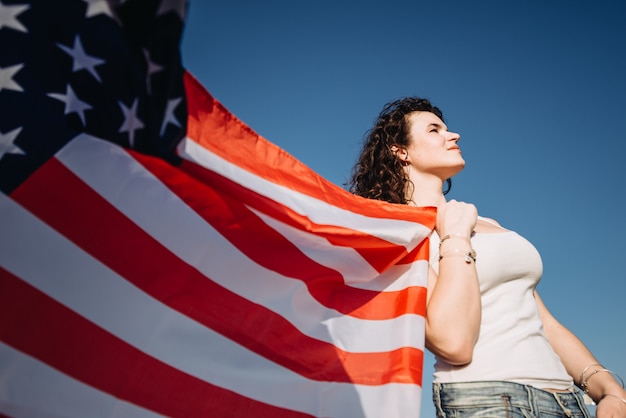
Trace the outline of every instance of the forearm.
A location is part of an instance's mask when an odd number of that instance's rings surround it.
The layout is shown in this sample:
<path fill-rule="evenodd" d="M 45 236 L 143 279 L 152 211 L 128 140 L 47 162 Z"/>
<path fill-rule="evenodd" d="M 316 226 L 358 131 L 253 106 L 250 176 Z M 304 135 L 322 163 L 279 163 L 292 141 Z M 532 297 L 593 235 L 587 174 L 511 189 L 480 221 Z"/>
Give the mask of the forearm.
<path fill-rule="evenodd" d="M 465 364 L 471 361 L 474 346 L 478 337 L 481 319 L 481 308 L 480 291 L 474 261 L 467 263 L 463 257 L 444 257 L 439 262 L 439 273 L 436 285 L 432 290 L 427 307 L 426 326 L 426 343 L 429 350 L 451 364 Z"/>
<path fill-rule="evenodd" d="M 582 389 L 598 404 L 608 393 L 622 399 L 626 399 L 626 392 L 623 388 L 621 383 L 596 359 L 590 351 L 576 336 L 560 323 L 556 322 L 546 327 L 546 331 L 551 344 L 559 356 L 567 371 L 573 378 L 576 385 Z"/>

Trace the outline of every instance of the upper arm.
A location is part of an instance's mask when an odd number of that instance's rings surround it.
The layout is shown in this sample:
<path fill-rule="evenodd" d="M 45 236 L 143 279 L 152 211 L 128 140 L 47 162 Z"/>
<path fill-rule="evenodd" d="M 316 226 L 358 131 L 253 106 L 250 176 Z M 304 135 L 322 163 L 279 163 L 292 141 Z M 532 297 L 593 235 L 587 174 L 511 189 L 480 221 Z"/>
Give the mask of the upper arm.
<path fill-rule="evenodd" d="M 437 274 L 434 270 L 430 264 L 429 265 L 428 279 L 427 288 L 427 306 L 429 302 L 429 301 L 437 282 Z"/>

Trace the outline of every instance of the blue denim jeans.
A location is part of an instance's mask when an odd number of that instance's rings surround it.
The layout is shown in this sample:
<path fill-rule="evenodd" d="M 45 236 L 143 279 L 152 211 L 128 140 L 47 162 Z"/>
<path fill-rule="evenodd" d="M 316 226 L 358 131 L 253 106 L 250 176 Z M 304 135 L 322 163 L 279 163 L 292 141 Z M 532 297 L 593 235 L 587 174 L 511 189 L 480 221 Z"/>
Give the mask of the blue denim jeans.
<path fill-rule="evenodd" d="M 554 393 L 518 383 L 497 381 L 491 382 L 433 383 L 433 400 L 438 418 L 529 418 L 562 417 L 579 417 L 590 418 L 591 416 L 585 406 L 582 396 L 579 392 L 560 392 Z"/>

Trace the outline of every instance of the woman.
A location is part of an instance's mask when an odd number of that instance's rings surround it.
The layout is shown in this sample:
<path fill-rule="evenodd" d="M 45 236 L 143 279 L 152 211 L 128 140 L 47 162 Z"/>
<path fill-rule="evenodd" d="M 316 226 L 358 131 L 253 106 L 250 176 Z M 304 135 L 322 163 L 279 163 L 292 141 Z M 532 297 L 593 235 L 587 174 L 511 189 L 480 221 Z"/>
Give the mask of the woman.
<path fill-rule="evenodd" d="M 535 290 L 542 272 L 541 260 L 535 248 L 521 236 L 500 226 L 497 222 L 478 216 L 474 205 L 445 199 L 443 186 L 466 165 L 457 142 L 461 136 L 448 130 L 440 110 L 424 98 L 406 98 L 386 105 L 366 139 L 351 180 L 351 192 L 365 197 L 416 206 L 434 206 L 438 208 L 435 230 L 432 234 L 426 321 L 426 346 L 436 357 L 433 391 L 433 399 L 439 417 L 590 417 L 576 384 L 597 403 L 597 418 L 626 417 L 626 392 L 613 373 L 603 367 L 580 341 L 551 315 Z"/>

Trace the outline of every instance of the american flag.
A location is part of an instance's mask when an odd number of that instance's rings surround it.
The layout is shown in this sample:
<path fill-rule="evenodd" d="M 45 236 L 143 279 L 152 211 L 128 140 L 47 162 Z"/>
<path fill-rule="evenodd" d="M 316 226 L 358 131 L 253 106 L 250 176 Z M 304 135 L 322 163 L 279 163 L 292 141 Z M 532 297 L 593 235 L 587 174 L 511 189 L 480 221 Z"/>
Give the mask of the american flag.
<path fill-rule="evenodd" d="M 266 417 L 419 417 L 422 379 L 428 238 L 434 224 L 434 210 L 394 205 L 358 198 L 324 179 L 248 127 L 211 96 L 181 65 L 179 46 L 186 7 L 185 1 L 38 0 L 33 2 L 0 0 L 0 409 L 0 416 L 130 417 L 155 416 Z"/>

